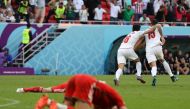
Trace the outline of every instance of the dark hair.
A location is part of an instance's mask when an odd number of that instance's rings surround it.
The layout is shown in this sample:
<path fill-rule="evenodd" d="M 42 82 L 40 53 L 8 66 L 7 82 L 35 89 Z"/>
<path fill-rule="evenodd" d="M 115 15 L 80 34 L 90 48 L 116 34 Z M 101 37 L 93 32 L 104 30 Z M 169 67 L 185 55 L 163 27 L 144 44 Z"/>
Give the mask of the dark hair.
<path fill-rule="evenodd" d="M 30 28 L 31 26 L 29 22 L 27 25 L 27 28 Z"/>
<path fill-rule="evenodd" d="M 157 24 L 159 22 L 155 19 L 153 19 L 151 23 L 153 25 Z"/>
<path fill-rule="evenodd" d="M 131 8 L 131 5 L 126 6 L 129 7 Z"/>
<path fill-rule="evenodd" d="M 133 29 L 131 30 L 135 31 L 139 31 L 141 27 L 140 25 L 136 24 L 134 26 L 133 24 Z"/>
<path fill-rule="evenodd" d="M 143 14 L 147 14 L 147 11 L 145 10 L 143 10 Z"/>
<path fill-rule="evenodd" d="M 63 5 L 63 2 L 60 2 L 59 5 Z"/>

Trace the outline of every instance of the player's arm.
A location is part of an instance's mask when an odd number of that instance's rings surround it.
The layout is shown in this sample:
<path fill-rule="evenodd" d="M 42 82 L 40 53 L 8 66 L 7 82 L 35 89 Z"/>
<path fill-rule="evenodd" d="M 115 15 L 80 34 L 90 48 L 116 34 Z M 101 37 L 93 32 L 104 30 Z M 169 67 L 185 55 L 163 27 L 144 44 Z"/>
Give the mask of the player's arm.
<path fill-rule="evenodd" d="M 163 35 L 162 28 L 161 24 L 156 24 L 155 26 L 158 30 L 161 36 L 161 45 L 164 45 L 165 43 L 165 39 Z"/>
<path fill-rule="evenodd" d="M 161 24 L 157 24 L 148 29 L 144 31 L 144 34 L 148 34 L 154 32 L 156 28 L 157 28 L 161 36 L 163 36 L 162 29 L 162 28 Z"/>
<path fill-rule="evenodd" d="M 164 36 L 161 36 L 161 45 L 164 45 L 165 44 L 165 40 Z"/>
<path fill-rule="evenodd" d="M 139 49 L 143 48 L 145 45 L 144 37 L 141 37 L 136 43 L 134 47 L 134 50 L 137 51 Z"/>

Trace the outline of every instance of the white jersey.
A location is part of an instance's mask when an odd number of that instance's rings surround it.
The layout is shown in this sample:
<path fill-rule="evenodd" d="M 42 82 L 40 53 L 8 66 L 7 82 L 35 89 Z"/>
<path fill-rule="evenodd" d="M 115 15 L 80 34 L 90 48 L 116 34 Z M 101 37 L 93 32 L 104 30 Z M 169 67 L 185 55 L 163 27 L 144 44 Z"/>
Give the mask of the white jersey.
<path fill-rule="evenodd" d="M 161 39 L 161 36 L 157 28 L 156 28 L 154 32 L 150 33 L 145 35 L 146 47 L 146 49 L 149 49 L 153 47 L 157 46 L 161 44 L 160 37 Z"/>
<path fill-rule="evenodd" d="M 120 48 L 134 48 L 134 47 L 136 43 L 143 35 L 144 31 L 136 31 L 132 32 L 126 36 L 123 40 L 123 41 L 120 46 Z"/>

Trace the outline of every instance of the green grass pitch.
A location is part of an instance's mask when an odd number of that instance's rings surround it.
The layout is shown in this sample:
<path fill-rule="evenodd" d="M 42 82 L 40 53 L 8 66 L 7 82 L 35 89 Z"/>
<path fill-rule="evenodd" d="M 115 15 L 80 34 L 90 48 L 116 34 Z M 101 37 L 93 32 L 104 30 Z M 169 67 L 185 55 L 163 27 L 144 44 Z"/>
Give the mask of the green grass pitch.
<path fill-rule="evenodd" d="M 113 75 L 98 75 L 97 78 L 105 81 L 118 91 L 122 96 L 125 101 L 128 108 L 129 109 L 190 109 L 190 76 L 180 76 L 178 81 L 176 83 L 172 83 L 168 75 L 158 75 L 157 87 L 152 87 L 151 84 L 151 76 L 149 75 L 144 76 L 144 78 L 147 82 L 146 84 L 142 84 L 137 81 L 134 75 L 123 75 L 121 78 L 120 86 L 119 87 L 115 87 L 113 83 Z M 0 76 L 0 109 L 33 109 L 36 102 L 42 94 L 40 93 L 23 93 L 25 94 L 16 93 L 16 88 L 25 87 L 38 86 L 42 86 L 46 87 L 56 85 L 68 80 L 69 76 Z M 54 99 L 60 102 L 62 102 L 63 98 L 63 94 L 59 93 L 59 94 L 55 93 L 53 94 L 49 94 L 49 97 Z"/>

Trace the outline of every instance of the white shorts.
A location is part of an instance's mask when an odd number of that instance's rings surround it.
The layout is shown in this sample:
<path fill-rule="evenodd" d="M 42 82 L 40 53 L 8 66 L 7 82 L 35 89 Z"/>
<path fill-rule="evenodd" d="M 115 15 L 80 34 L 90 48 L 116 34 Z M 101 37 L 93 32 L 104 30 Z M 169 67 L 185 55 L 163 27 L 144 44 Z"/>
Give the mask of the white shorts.
<path fill-rule="evenodd" d="M 118 49 L 117 57 L 117 61 L 119 65 L 121 63 L 126 64 L 126 59 L 134 60 L 138 58 L 138 57 L 133 48 L 130 48 L 126 49 Z"/>
<path fill-rule="evenodd" d="M 160 59 L 164 59 L 162 48 L 162 46 L 157 46 L 147 49 L 146 50 L 146 56 L 148 63 L 150 63 L 156 61 Z"/>

